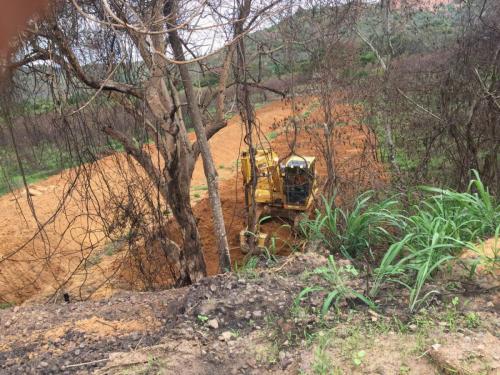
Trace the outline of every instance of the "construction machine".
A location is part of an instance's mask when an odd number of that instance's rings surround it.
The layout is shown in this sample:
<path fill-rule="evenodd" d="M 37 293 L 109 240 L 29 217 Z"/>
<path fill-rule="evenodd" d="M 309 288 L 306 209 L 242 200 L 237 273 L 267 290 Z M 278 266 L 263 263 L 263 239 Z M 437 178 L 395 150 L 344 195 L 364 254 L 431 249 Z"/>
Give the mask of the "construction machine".
<path fill-rule="evenodd" d="M 240 247 L 243 253 L 247 253 L 253 248 L 256 252 L 261 252 L 269 246 L 270 238 L 267 234 L 261 231 L 261 223 L 270 218 L 281 218 L 293 223 L 293 227 L 297 229 L 300 216 L 309 213 L 314 202 L 314 197 L 317 192 L 317 178 L 315 169 L 316 159 L 310 156 L 291 155 L 285 160 L 280 160 L 277 154 L 270 149 L 259 149 L 253 151 L 255 164 L 253 169 L 249 151 L 243 152 L 241 156 L 241 168 L 245 190 L 245 201 L 247 208 L 255 205 L 256 228 L 252 234 L 248 227 L 240 232 Z M 256 188 L 252 195 L 254 183 Z"/>

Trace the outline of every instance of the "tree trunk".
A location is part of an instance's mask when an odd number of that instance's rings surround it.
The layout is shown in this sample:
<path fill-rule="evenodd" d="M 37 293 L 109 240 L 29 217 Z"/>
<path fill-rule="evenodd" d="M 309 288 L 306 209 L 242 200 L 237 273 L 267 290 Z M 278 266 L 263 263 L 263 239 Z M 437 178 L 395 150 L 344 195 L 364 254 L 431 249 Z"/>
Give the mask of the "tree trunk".
<path fill-rule="evenodd" d="M 219 194 L 218 179 L 218 175 L 214 163 L 207 138 L 206 132 L 198 105 L 196 96 L 189 71 L 186 64 L 179 64 L 178 67 L 185 90 L 189 113 L 192 118 L 198 145 L 201 155 L 208 188 L 210 204 L 214 221 L 214 233 L 216 237 L 219 256 L 219 268 L 220 272 L 231 271 L 231 266 L 230 255 L 221 203 Z M 169 32 L 169 36 L 176 60 L 185 61 L 182 45 L 176 30 Z"/>
<path fill-rule="evenodd" d="M 185 269 L 184 275 L 187 278 L 178 282 L 182 285 L 186 285 L 197 281 L 206 276 L 206 266 L 201 247 L 201 241 L 196 220 L 193 213 L 189 198 L 189 183 L 183 182 L 178 178 L 174 178 L 169 182 L 168 187 L 169 194 L 168 199 L 169 204 L 182 232 L 183 242 L 183 250 L 180 262 Z"/>

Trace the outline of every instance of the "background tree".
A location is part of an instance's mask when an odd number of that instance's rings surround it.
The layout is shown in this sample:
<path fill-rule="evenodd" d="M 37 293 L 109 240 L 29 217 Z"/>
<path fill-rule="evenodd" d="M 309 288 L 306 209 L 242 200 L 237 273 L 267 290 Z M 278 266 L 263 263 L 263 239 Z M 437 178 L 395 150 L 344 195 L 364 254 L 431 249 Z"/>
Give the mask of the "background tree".
<path fill-rule="evenodd" d="M 47 70 L 56 71 L 57 81 L 53 91 L 54 103 L 64 103 L 59 112 L 62 117 L 68 118 L 83 110 L 105 94 L 112 105 L 118 105 L 142 122 L 143 131 L 155 144 L 159 157 L 148 151 L 135 138 L 108 122 L 101 130 L 112 140 L 120 145 L 143 169 L 168 207 L 179 227 L 181 238 L 179 243 L 161 234 L 162 251 L 178 266 L 177 284 L 187 284 L 207 274 L 197 225 L 190 203 L 190 184 L 196 160 L 201 155 L 206 176 L 219 251 L 221 272 L 230 268 L 229 252 L 218 191 L 217 175 L 207 141 L 225 125 L 223 104 L 234 43 L 259 24 L 264 16 L 276 3 L 263 4 L 250 8 L 244 19 L 237 18 L 240 14 L 238 8 L 232 5 L 175 1 L 96 1 L 57 3 L 47 17 L 30 25 L 22 37 L 22 48 L 14 57 L 10 69 L 30 69 L 31 73 L 47 74 Z M 215 121 L 203 116 L 207 108 L 199 99 L 199 95 L 194 88 L 192 73 L 188 67 L 219 52 L 213 45 L 221 46 L 228 51 L 219 82 L 217 113 Z M 67 106 L 68 91 L 89 93 L 89 99 L 75 107 Z M 227 34 L 224 29 L 227 24 L 233 24 L 236 20 L 243 25 L 241 34 Z M 194 128 L 197 138 L 193 144 L 188 140 L 188 120 Z M 217 6 L 224 5 L 223 11 L 215 10 Z"/>

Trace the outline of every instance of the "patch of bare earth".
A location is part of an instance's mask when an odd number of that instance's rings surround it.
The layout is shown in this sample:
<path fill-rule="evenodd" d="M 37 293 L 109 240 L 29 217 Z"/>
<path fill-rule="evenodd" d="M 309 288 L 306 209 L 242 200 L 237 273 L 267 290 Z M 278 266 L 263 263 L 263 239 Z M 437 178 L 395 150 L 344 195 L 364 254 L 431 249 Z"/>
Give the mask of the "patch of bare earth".
<path fill-rule="evenodd" d="M 296 297 L 305 287 L 317 284 L 327 286 L 309 272 L 326 264 L 327 260 L 321 253 L 307 252 L 282 258 L 272 265 L 261 260 L 260 268 L 250 268 L 235 274 L 227 274 L 206 278 L 188 288 L 152 293 L 121 293 L 105 301 L 90 301 L 65 304 L 22 306 L 0 311 L 0 374 L 34 373 L 39 374 L 67 373 L 128 374 L 411 374 L 438 374 L 445 369 L 450 373 L 473 374 L 498 374 L 500 353 L 498 290 L 484 290 L 476 296 L 460 295 L 460 305 L 450 304 L 444 295 L 413 316 L 406 313 L 407 295 L 397 287 L 381 297 L 378 312 L 372 312 L 360 303 L 341 304 L 339 310 L 332 309 L 323 319 L 316 311 L 322 306 L 324 294 L 311 295 L 298 304 Z M 363 277 L 353 277 L 346 281 L 350 288 L 362 293 L 365 286 Z"/>

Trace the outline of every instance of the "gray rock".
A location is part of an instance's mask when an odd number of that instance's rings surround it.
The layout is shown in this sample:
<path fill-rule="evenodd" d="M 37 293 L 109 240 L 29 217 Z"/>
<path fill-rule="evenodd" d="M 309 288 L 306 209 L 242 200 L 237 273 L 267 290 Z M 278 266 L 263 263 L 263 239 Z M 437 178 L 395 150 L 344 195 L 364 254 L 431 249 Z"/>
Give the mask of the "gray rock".
<path fill-rule="evenodd" d="M 262 317 L 262 311 L 258 310 L 255 311 L 254 310 L 252 314 L 254 318 L 258 318 Z"/>
<path fill-rule="evenodd" d="M 214 329 L 218 329 L 219 327 L 219 323 L 217 319 L 212 319 L 208 321 L 207 324 L 210 328 Z"/>
<path fill-rule="evenodd" d="M 210 301 L 210 300 L 201 304 L 198 310 L 198 314 L 201 315 L 208 315 L 216 309 L 217 305 L 215 301 Z"/>

